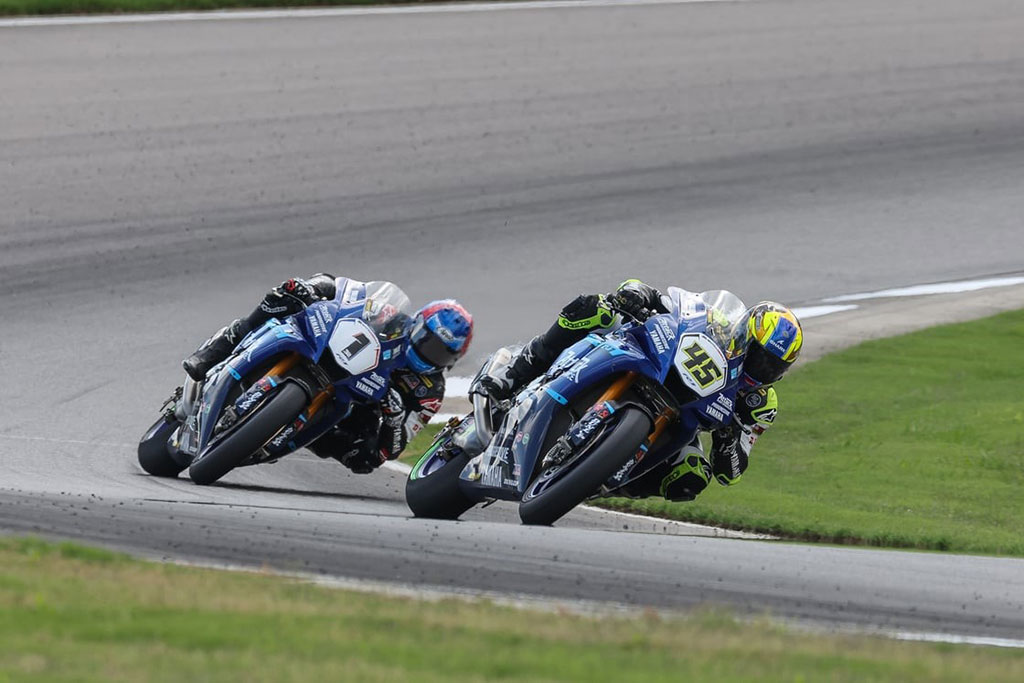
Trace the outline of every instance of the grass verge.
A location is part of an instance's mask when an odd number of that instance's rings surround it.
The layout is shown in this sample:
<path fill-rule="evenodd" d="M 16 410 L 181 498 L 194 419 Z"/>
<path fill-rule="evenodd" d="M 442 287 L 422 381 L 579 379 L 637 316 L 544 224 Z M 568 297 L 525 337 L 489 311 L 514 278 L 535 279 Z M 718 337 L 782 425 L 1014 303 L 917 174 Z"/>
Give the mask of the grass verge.
<path fill-rule="evenodd" d="M 1024 539 L 1018 529 L 1024 510 L 1024 404 L 1020 397 L 1024 367 L 1019 361 L 1024 339 L 1024 310 L 972 322 L 938 327 L 903 336 L 868 342 L 797 369 L 779 385 L 780 407 L 778 423 L 757 443 L 748 471 L 734 488 L 713 485 L 693 503 L 672 503 L 658 499 L 605 501 L 606 506 L 634 512 L 816 541 L 1024 556 Z"/>
<path fill-rule="evenodd" d="M 826 680 L 835 681 L 1018 681 L 1024 679 L 1024 651 L 902 642 L 859 636 L 831 636 L 794 633 L 766 623 L 740 623 L 723 614 L 705 613 L 686 618 L 595 618 L 525 611 L 461 601 L 423 602 L 322 588 L 268 575 L 249 575 L 155 564 L 69 544 L 51 544 L 32 539 L 0 538 L 0 681 L 327 680 L 398 681 L 506 680 L 511 681 L 715 680 L 722 681 Z"/>
<path fill-rule="evenodd" d="M 420 0 L 0 0 L 0 16 L 107 13 L 131 13 L 196 10 L 337 6 L 389 4 L 420 4 Z"/>

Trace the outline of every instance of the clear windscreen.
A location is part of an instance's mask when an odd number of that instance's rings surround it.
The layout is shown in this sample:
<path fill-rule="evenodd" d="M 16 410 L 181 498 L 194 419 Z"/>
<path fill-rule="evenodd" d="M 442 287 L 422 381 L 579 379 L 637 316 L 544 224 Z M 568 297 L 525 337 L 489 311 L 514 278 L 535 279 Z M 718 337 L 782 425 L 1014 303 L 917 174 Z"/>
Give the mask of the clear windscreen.
<path fill-rule="evenodd" d="M 409 298 L 402 289 L 393 283 L 385 281 L 372 281 L 365 284 L 366 299 L 363 314 L 363 319 L 377 334 L 387 338 L 400 334 L 404 330 L 405 322 L 409 318 L 411 310 L 411 303 Z"/>
<path fill-rule="evenodd" d="M 745 332 L 747 316 L 747 307 L 738 296 L 727 290 L 711 290 L 700 293 L 700 297 L 706 306 L 707 314 L 707 333 L 713 337 L 729 358 L 742 354 L 745 349 Z"/>

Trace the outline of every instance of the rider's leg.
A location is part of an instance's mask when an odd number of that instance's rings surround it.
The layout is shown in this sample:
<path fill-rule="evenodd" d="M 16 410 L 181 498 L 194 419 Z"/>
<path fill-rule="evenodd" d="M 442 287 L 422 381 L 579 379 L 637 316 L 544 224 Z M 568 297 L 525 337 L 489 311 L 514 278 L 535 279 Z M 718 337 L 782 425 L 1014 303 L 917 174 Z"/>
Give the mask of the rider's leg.
<path fill-rule="evenodd" d="M 210 369 L 228 357 L 240 341 L 251 331 L 258 328 L 273 317 L 283 317 L 302 310 L 303 302 L 288 294 L 280 287 L 276 287 L 266 293 L 262 301 L 247 317 L 238 319 L 213 336 L 188 358 L 183 361 L 183 366 L 187 374 L 196 381 L 202 381 Z"/>
<path fill-rule="evenodd" d="M 547 331 L 531 340 L 508 366 L 503 377 L 490 381 L 489 392 L 499 398 L 510 396 L 548 369 L 562 351 L 595 331 L 611 327 L 615 322 L 615 315 L 602 295 L 580 295 L 563 308 L 557 320 Z"/>
<path fill-rule="evenodd" d="M 229 325 L 223 328 L 196 350 L 193 354 L 183 361 L 182 365 L 188 375 L 197 382 L 203 380 L 210 369 L 228 357 L 240 341 L 252 328 L 247 319 L 243 318 L 236 320 Z"/>
<path fill-rule="evenodd" d="M 308 448 L 321 458 L 334 458 L 356 473 L 368 473 L 380 466 L 384 460 L 379 450 L 380 411 L 378 407 L 361 404 L 353 404 L 352 410 L 344 420 L 310 444 Z"/>

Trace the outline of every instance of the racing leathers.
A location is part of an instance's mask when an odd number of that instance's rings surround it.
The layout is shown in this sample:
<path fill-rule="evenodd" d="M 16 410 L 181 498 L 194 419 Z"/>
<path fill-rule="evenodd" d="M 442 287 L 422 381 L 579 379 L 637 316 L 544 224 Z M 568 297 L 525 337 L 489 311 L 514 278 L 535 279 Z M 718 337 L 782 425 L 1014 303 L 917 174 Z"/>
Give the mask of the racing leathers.
<path fill-rule="evenodd" d="M 397 458 L 412 437 L 425 426 L 440 408 L 444 393 L 445 382 L 442 372 L 417 373 L 405 368 L 392 371 L 389 391 L 379 405 L 352 404 L 352 410 L 341 422 L 310 445 L 310 449 L 320 457 L 337 459 L 356 473 L 369 473 L 387 460 Z M 306 279 L 292 278 L 267 292 L 260 303 L 247 317 L 237 319 L 219 332 L 182 363 L 186 371 L 195 381 L 201 381 L 209 370 L 229 356 L 239 342 L 251 331 L 258 328 L 272 318 L 280 318 L 297 313 L 316 301 L 333 299 L 336 294 L 336 279 L 332 274 L 320 273 Z"/>
<path fill-rule="evenodd" d="M 707 487 L 712 478 L 722 485 L 735 485 L 747 467 L 751 449 L 756 440 L 774 421 L 779 403 L 773 386 L 766 385 L 737 392 L 731 423 L 711 432 L 712 449 L 706 456 L 697 437 L 678 453 L 616 493 L 634 497 L 660 495 L 669 500 L 684 501 L 692 500 Z M 581 294 L 563 308 L 556 321 L 547 331 L 530 341 L 508 367 L 504 378 L 483 377 L 481 383 L 493 397 L 506 398 L 547 370 L 562 351 L 592 333 L 608 333 L 620 324 L 622 314 L 643 321 L 652 314 L 668 312 L 667 299 L 656 289 L 638 280 L 626 280 L 613 294 Z"/>

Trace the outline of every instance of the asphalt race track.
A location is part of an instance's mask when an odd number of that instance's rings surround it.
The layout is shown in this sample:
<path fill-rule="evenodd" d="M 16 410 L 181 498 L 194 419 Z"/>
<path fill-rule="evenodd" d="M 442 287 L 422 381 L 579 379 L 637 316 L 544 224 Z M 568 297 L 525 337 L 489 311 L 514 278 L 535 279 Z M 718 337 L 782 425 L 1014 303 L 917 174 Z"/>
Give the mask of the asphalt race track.
<path fill-rule="evenodd" d="M 0 27 L 0 359 L 6 377 L 0 403 L 0 529 L 75 538 L 163 557 L 271 567 L 385 581 L 669 607 L 713 603 L 821 622 L 1008 638 L 1024 634 L 1024 561 L 804 545 L 701 536 L 696 529 L 579 510 L 554 529 L 522 528 L 508 505 L 473 511 L 461 524 L 409 520 L 398 473 L 384 471 L 360 478 L 305 453 L 261 469 L 233 473 L 214 488 L 146 477 L 135 464 L 134 444 L 179 378 L 179 359 L 284 277 L 324 270 L 398 281 L 420 302 L 441 295 L 459 296 L 477 315 L 477 340 L 461 375 L 488 350 L 548 325 L 562 301 L 583 290 L 606 290 L 627 276 L 703 289 L 727 286 L 745 298 L 811 303 L 829 295 L 1020 270 L 1024 254 L 1024 116 L 1024 6 L 1013 0 L 766 0 L 753 2 L 75 26 Z M 785 438 L 784 418 L 770 438 Z"/>

